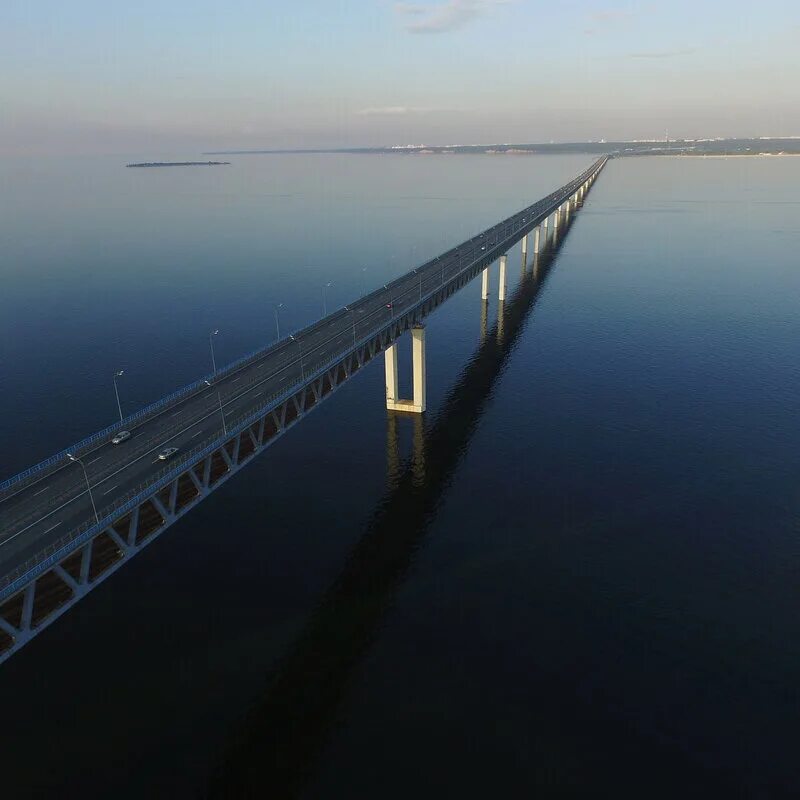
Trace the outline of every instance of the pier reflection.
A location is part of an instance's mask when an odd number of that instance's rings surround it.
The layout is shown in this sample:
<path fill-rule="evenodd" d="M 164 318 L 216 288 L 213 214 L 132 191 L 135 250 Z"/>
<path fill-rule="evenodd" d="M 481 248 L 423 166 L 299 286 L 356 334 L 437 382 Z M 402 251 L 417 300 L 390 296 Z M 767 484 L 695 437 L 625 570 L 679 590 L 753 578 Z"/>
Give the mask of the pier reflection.
<path fill-rule="evenodd" d="M 209 798 L 268 797 L 295 797 L 301 792 L 328 737 L 355 670 L 379 634 L 381 622 L 410 568 L 486 407 L 494 386 L 546 281 L 559 244 L 534 258 L 534 272 L 526 272 L 510 299 L 498 309 L 499 316 L 492 335 L 481 335 L 481 344 L 448 395 L 433 424 L 426 429 L 423 415 L 413 415 L 413 455 L 402 465 L 398 447 L 398 424 L 407 422 L 390 413 L 387 420 L 387 463 L 388 489 L 361 538 L 350 551 L 343 570 L 324 595 L 297 641 L 268 677 L 263 693 L 226 747 L 209 784 Z M 567 232 L 569 223 L 559 230 L 559 243 Z M 482 303 L 482 330 L 486 304 Z"/>
<path fill-rule="evenodd" d="M 401 429 L 411 426 L 412 436 L 412 453 L 409 463 L 415 480 L 419 485 L 424 479 L 424 473 L 425 455 L 424 451 L 425 439 L 424 416 L 416 413 L 405 413 L 401 411 L 387 411 L 386 425 L 387 433 L 387 490 L 391 492 L 397 488 L 403 465 L 400 450 L 400 441 Z"/>

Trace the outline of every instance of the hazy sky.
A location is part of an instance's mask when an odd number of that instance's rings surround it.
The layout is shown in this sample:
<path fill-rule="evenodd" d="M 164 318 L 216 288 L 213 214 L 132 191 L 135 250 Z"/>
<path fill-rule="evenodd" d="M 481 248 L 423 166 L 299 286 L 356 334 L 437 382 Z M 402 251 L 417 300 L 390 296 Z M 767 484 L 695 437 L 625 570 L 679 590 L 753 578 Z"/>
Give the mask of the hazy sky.
<path fill-rule="evenodd" d="M 592 2 L 588 0 L 446 0 L 442 2 L 365 0 L 0 0 L 0 153 L 121 152 L 197 152 L 204 149 L 419 143 L 504 142 L 662 137 L 667 127 L 671 136 L 800 135 L 800 2 L 796 0 L 672 0 L 668 2 Z"/>

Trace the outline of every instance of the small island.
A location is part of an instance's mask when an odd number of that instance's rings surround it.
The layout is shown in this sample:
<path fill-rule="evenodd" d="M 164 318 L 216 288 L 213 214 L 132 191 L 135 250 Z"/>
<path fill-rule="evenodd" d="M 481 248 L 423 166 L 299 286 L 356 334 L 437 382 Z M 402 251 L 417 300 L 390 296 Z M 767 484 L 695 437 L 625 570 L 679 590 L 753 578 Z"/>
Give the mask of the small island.
<path fill-rule="evenodd" d="M 230 162 L 208 161 L 191 161 L 187 162 L 154 162 L 132 163 L 125 165 L 129 168 L 162 167 L 183 166 L 203 166 L 226 165 L 230 165 Z"/>

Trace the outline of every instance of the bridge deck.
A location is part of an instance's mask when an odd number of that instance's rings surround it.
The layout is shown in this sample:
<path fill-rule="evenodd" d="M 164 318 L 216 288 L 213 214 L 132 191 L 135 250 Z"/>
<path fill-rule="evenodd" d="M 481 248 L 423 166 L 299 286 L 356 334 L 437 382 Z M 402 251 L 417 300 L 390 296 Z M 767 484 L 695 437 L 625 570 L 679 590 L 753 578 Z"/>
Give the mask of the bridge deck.
<path fill-rule="evenodd" d="M 71 452 L 80 457 L 86 469 L 100 520 L 111 518 L 127 501 L 144 493 L 167 473 L 194 463 L 212 444 L 223 445 L 236 425 L 258 412 L 265 413 L 319 375 L 321 369 L 355 351 L 357 347 L 404 315 L 422 315 L 431 307 L 424 304 L 433 293 L 492 262 L 548 216 L 606 163 L 602 158 L 579 177 L 530 206 L 344 308 L 285 339 L 207 377 L 210 385 L 200 381 L 144 414 L 135 415 L 99 437 L 78 445 Z M 38 562 L 56 547 L 69 545 L 70 537 L 93 527 L 95 518 L 81 467 L 64 454 L 5 483 L 0 491 L 0 602 L 17 592 L 23 578 L 34 573 Z M 109 443 L 114 430 L 131 430 L 131 439 L 119 445 Z M 168 463 L 157 460 L 158 451 L 173 446 L 180 450 Z M 228 433 L 223 430 L 222 406 Z"/>

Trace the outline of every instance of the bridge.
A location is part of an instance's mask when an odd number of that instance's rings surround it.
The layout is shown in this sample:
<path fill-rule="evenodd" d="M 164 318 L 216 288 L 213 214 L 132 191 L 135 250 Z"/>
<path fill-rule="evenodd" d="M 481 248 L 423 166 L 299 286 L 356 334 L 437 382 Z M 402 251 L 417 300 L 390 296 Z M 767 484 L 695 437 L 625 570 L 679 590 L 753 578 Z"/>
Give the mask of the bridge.
<path fill-rule="evenodd" d="M 604 156 L 576 178 L 535 203 L 389 283 L 278 342 L 214 371 L 209 375 L 9 479 L 0 484 L 0 663 L 12 655 L 117 569 L 220 486 L 378 356 L 384 352 L 387 409 L 420 414 L 426 407 L 425 331 L 423 319 L 481 273 L 483 301 L 489 300 L 489 268 L 499 262 L 499 302 L 507 299 L 507 251 L 521 240 L 524 259 L 531 248 L 535 256 L 556 245 L 608 159 Z M 413 396 L 407 400 L 398 396 L 397 342 L 405 332 L 410 332 L 413 356 Z M 115 446 L 110 440 L 123 429 L 132 437 Z M 157 456 L 167 448 L 178 448 L 167 462 Z"/>

